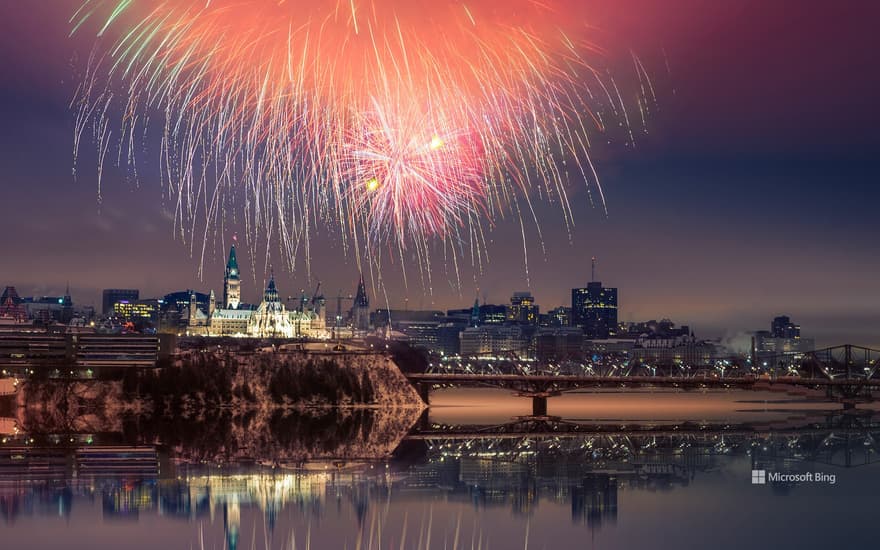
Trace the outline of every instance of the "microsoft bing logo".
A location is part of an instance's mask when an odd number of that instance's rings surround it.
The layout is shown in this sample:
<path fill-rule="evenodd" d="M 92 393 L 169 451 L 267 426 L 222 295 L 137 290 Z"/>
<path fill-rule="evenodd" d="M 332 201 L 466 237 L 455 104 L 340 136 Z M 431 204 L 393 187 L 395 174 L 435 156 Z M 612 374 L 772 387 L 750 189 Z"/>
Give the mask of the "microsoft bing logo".
<path fill-rule="evenodd" d="M 752 470 L 751 475 L 751 480 L 752 484 L 766 484 L 766 470 Z"/>

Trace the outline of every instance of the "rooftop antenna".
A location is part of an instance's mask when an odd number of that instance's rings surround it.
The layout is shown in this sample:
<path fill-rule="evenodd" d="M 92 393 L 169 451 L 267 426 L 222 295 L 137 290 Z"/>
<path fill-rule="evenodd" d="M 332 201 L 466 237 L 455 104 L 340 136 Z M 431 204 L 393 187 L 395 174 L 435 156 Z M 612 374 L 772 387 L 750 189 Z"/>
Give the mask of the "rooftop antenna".
<path fill-rule="evenodd" d="M 594 255 L 591 260 L 591 282 L 595 282 L 596 280 L 595 272 L 596 270 L 596 258 Z"/>

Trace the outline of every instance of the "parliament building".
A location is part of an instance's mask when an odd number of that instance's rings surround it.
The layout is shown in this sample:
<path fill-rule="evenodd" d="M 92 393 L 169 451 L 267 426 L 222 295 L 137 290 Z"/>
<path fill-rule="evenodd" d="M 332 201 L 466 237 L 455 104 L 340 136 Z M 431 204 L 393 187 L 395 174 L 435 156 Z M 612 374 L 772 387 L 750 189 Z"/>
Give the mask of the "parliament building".
<path fill-rule="evenodd" d="M 191 295 L 190 304 L 183 314 L 187 322 L 187 335 L 216 337 L 225 336 L 261 338 L 304 338 L 325 339 L 330 337 L 326 322 L 326 299 L 316 291 L 314 296 L 308 297 L 303 293 L 296 308 L 289 311 L 279 296 L 273 275 L 270 279 L 260 304 L 255 308 L 241 304 L 240 272 L 237 261 L 236 248 L 234 244 L 230 251 L 224 277 L 223 300 L 218 306 L 213 289 L 210 294 L 208 310 L 204 311 L 198 305 L 195 294 Z"/>

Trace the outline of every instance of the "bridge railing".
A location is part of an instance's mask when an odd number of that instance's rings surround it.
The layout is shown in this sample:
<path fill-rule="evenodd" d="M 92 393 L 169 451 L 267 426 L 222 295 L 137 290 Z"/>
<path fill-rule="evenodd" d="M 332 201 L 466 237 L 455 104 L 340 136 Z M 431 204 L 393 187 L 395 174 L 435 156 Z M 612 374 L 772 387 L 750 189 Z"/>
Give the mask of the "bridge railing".
<path fill-rule="evenodd" d="M 714 358 L 693 363 L 682 360 L 653 361 L 633 358 L 624 353 L 595 354 L 587 359 L 539 362 L 534 360 L 514 357 L 474 357 L 448 358 L 430 362 L 426 373 L 432 374 L 541 375 L 563 375 L 600 377 L 643 376 L 727 379 L 754 377 L 773 380 L 792 377 L 856 380 L 868 380 L 880 378 L 880 350 L 850 345 L 843 345 L 805 352 L 788 352 L 773 354 L 759 354 L 754 358 L 741 355 Z"/>

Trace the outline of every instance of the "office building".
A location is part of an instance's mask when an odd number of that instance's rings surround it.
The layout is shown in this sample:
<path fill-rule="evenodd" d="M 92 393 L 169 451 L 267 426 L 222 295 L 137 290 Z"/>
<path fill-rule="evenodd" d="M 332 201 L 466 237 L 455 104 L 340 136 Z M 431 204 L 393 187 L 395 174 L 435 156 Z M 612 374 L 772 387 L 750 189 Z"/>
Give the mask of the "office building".
<path fill-rule="evenodd" d="M 517 323 L 534 325 L 538 323 L 539 312 L 539 308 L 535 303 L 534 298 L 530 292 L 515 292 L 511 298 L 510 305 L 507 310 L 506 315 L 508 321 Z"/>
<path fill-rule="evenodd" d="M 811 351 L 815 348 L 814 338 L 801 338 L 801 327 L 790 320 L 789 316 L 777 316 L 771 321 L 771 331 L 755 331 L 755 352 L 759 359 L 763 360 L 771 356 L 782 354 L 796 354 Z"/>
<path fill-rule="evenodd" d="M 648 364 L 662 366 L 680 366 L 694 368 L 712 366 L 719 357 L 719 347 L 716 343 L 705 341 L 688 340 L 675 343 L 667 341 L 659 342 L 650 340 L 638 343 L 630 351 L 630 355 L 633 360 L 640 361 Z"/>
<path fill-rule="evenodd" d="M 609 288 L 603 287 L 601 282 L 595 281 L 588 283 L 586 288 L 572 288 L 572 303 L 571 307 L 572 325 L 581 327 L 588 338 L 607 338 L 616 334 L 618 322 L 618 288 Z"/>
<path fill-rule="evenodd" d="M 452 320 L 464 321 L 471 326 L 494 325 L 501 325 L 507 322 L 507 316 L 508 306 L 504 305 L 484 304 L 475 301 L 473 308 L 447 310 L 447 316 Z"/>
<path fill-rule="evenodd" d="M 526 326 L 510 324 L 511 325 L 489 325 L 477 327 L 469 327 L 461 331 L 459 335 L 460 347 L 460 355 L 467 357 L 505 356 L 504 357 L 525 359 L 533 356 L 532 336 L 536 330 Z"/>
<path fill-rule="evenodd" d="M 584 340 L 582 328 L 576 327 L 546 327 L 539 329 L 535 336 L 535 356 L 540 361 L 559 361 L 580 359 L 583 355 L 582 349 Z"/>
<path fill-rule="evenodd" d="M 118 302 L 122 301 L 135 302 L 139 300 L 139 290 L 135 289 L 104 289 L 102 296 L 102 314 L 106 316 L 111 316 L 114 312 L 114 305 Z"/>
<path fill-rule="evenodd" d="M 148 299 L 135 301 L 121 300 L 117 301 L 113 307 L 113 313 L 114 317 L 137 324 L 158 324 L 160 308 L 164 301 L 156 299 Z"/>
<path fill-rule="evenodd" d="M 771 334 L 773 338 L 780 338 L 793 339 L 800 338 L 800 326 L 792 323 L 788 316 L 776 316 L 771 323 Z"/>
<path fill-rule="evenodd" d="M 558 327 L 572 326 L 571 318 L 572 316 L 572 311 L 571 307 L 559 306 L 548 311 L 546 318 L 546 322 L 547 326 Z"/>
<path fill-rule="evenodd" d="M 467 326 L 459 322 L 431 321 L 404 321 L 397 326 L 397 330 L 405 334 L 410 345 L 415 348 L 420 348 L 436 354 L 450 356 L 457 355 L 460 349 L 459 334 Z"/>

